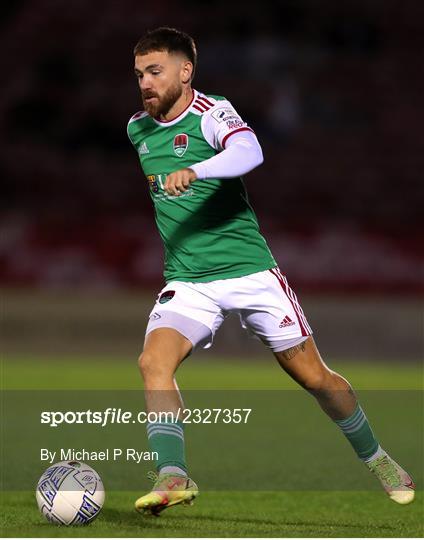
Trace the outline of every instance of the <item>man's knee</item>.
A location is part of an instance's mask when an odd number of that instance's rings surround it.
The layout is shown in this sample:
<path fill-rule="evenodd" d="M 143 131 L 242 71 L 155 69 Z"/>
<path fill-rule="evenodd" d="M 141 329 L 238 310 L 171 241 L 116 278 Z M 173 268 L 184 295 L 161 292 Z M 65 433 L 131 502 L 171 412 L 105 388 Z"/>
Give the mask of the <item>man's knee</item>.
<path fill-rule="evenodd" d="M 307 374 L 302 384 L 306 390 L 312 393 L 317 393 L 349 390 L 350 386 L 348 382 L 345 379 L 335 372 L 325 367 L 322 369 L 312 371 Z"/>
<path fill-rule="evenodd" d="M 303 387 L 307 390 L 311 392 L 323 390 L 328 384 L 328 374 L 323 370 L 310 370 L 304 377 L 301 383 Z"/>
<path fill-rule="evenodd" d="M 138 359 L 138 364 L 142 375 L 144 379 L 163 376 L 167 374 L 167 367 L 160 362 L 159 356 L 152 351 L 147 350 L 142 352 Z"/>

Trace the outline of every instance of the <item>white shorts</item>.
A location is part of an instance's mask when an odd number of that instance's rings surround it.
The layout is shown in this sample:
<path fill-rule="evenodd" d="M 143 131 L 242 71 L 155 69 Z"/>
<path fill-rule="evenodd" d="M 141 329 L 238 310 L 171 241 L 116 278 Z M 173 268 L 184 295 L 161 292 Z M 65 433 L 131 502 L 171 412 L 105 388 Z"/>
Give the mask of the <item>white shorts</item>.
<path fill-rule="evenodd" d="M 275 352 L 281 351 L 298 344 L 305 340 L 312 332 L 294 292 L 289 286 L 286 278 L 277 267 L 242 277 L 219 280 L 203 283 L 172 281 L 163 288 L 149 317 L 146 335 L 155 329 L 166 327 L 175 329 L 192 342 L 193 348 L 200 346 L 206 348 L 211 346 L 215 334 L 228 314 L 237 313 L 240 317 L 242 326 L 260 338 L 265 345 Z"/>

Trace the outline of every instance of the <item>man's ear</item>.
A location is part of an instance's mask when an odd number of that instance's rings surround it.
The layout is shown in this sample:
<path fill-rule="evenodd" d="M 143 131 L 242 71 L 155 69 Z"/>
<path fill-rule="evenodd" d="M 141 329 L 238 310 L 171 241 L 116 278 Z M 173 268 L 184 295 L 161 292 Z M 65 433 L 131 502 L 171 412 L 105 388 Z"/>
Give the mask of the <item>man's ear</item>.
<path fill-rule="evenodd" d="M 190 61 L 186 60 L 183 63 L 181 71 L 181 76 L 182 82 L 186 84 L 190 82 L 192 78 L 193 70 L 193 65 Z"/>

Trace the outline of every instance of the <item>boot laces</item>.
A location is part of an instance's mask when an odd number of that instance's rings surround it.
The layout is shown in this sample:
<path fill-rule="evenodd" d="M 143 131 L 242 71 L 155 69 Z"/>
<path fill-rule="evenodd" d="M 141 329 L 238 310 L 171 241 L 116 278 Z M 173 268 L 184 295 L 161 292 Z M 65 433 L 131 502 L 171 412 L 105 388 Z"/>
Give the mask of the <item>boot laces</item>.
<path fill-rule="evenodd" d="M 400 485 L 401 481 L 400 476 L 395 466 L 386 456 L 382 457 L 377 459 L 375 463 L 371 466 L 371 470 L 377 473 L 380 478 L 385 482 L 392 487 L 396 487 Z"/>

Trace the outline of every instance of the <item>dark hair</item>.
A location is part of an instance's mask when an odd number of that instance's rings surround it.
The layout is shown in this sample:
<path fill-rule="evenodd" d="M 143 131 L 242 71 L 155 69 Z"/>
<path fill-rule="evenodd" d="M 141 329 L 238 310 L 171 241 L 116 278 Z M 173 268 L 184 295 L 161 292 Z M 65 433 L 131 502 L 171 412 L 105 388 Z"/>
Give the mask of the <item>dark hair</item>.
<path fill-rule="evenodd" d="M 148 31 L 138 42 L 134 48 L 134 56 L 146 54 L 153 51 L 166 51 L 170 53 L 175 52 L 182 52 L 193 65 L 193 71 L 192 78 L 193 78 L 197 60 L 197 53 L 195 43 L 192 37 L 185 33 L 174 28 L 166 27 L 161 27 L 154 30 Z"/>

